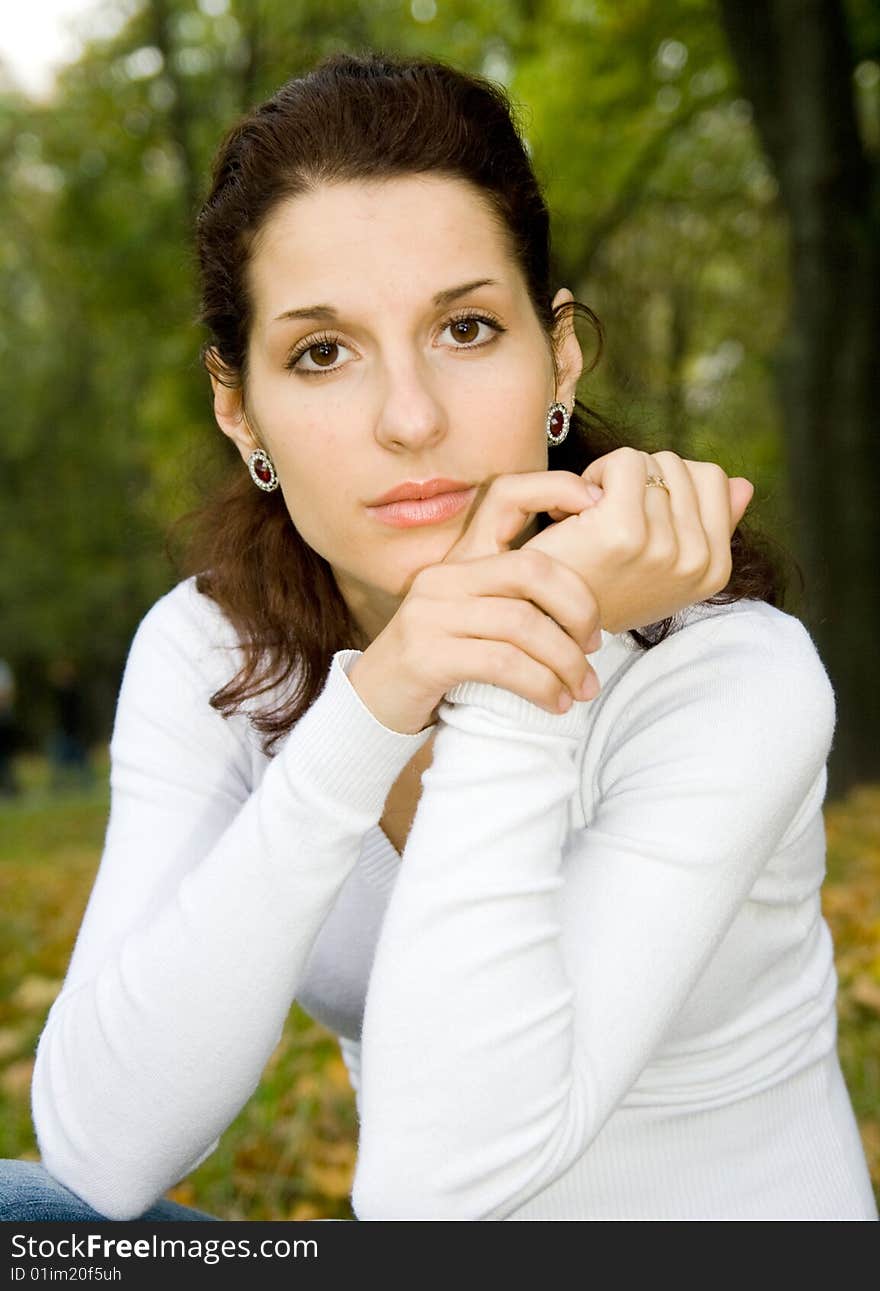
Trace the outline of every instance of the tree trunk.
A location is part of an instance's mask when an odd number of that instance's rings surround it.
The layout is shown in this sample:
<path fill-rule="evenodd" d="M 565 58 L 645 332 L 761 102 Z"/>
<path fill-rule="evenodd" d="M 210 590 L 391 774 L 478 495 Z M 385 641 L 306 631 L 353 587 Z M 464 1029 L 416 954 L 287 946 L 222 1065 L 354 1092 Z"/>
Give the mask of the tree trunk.
<path fill-rule="evenodd" d="M 880 440 L 876 426 L 875 372 L 880 358 L 880 189 L 877 166 L 866 155 L 859 137 L 852 87 L 853 56 L 840 0 L 719 0 L 722 19 L 745 93 L 753 105 L 756 128 L 778 183 L 790 230 L 791 315 L 776 367 L 788 457 L 796 552 L 806 575 L 808 600 L 802 618 L 812 634 L 833 683 L 837 700 L 837 725 L 829 768 L 829 797 L 840 797 L 857 783 L 880 780 L 880 691 L 873 654 L 880 636 Z"/>

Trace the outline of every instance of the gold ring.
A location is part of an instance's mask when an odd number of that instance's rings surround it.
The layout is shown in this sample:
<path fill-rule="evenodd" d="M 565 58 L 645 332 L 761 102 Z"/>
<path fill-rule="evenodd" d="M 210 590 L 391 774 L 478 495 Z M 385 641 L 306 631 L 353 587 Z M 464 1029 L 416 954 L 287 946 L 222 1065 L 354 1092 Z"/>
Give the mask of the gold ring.
<path fill-rule="evenodd" d="M 669 494 L 669 488 L 667 483 L 661 476 L 655 475 L 649 475 L 646 482 L 646 487 L 663 487 Z"/>

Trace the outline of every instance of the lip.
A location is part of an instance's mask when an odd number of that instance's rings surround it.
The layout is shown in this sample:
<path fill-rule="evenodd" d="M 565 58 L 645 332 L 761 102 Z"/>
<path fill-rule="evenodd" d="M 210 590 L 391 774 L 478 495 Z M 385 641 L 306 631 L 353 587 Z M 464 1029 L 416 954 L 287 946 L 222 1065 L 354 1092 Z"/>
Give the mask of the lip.
<path fill-rule="evenodd" d="M 445 477 L 436 477 L 422 482 L 404 481 L 394 487 L 368 505 L 374 507 L 401 500 L 410 499 L 422 499 L 434 496 L 438 494 L 465 490 L 471 487 L 467 482 L 452 479 Z"/>
<path fill-rule="evenodd" d="M 439 523 L 456 515 L 469 505 L 477 491 L 477 485 L 443 492 L 437 492 L 422 498 L 406 498 L 379 505 L 367 506 L 367 511 L 381 522 L 395 527 L 404 528 Z"/>

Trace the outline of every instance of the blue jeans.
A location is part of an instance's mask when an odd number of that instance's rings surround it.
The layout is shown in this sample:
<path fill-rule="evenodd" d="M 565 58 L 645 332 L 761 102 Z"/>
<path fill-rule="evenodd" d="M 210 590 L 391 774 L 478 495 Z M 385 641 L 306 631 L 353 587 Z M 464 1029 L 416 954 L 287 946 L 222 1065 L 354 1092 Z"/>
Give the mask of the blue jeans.
<path fill-rule="evenodd" d="M 32 1222 L 37 1221 L 107 1221 L 107 1217 L 100 1214 L 49 1174 L 40 1162 L 14 1159 L 0 1159 L 0 1221 Z M 137 1218 L 142 1222 L 219 1220 L 216 1216 L 163 1198 Z"/>

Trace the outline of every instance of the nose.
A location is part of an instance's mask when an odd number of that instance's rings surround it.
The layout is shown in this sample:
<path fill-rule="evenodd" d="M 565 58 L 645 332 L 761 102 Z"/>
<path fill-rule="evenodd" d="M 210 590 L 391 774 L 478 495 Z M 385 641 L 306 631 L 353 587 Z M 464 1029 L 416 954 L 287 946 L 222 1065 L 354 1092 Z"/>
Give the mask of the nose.
<path fill-rule="evenodd" d="M 436 385 L 439 376 L 430 372 L 416 357 L 400 357 L 385 365 L 383 386 L 376 421 L 375 436 L 378 442 L 393 451 L 405 449 L 414 454 L 442 439 L 447 430 L 446 408 Z"/>

